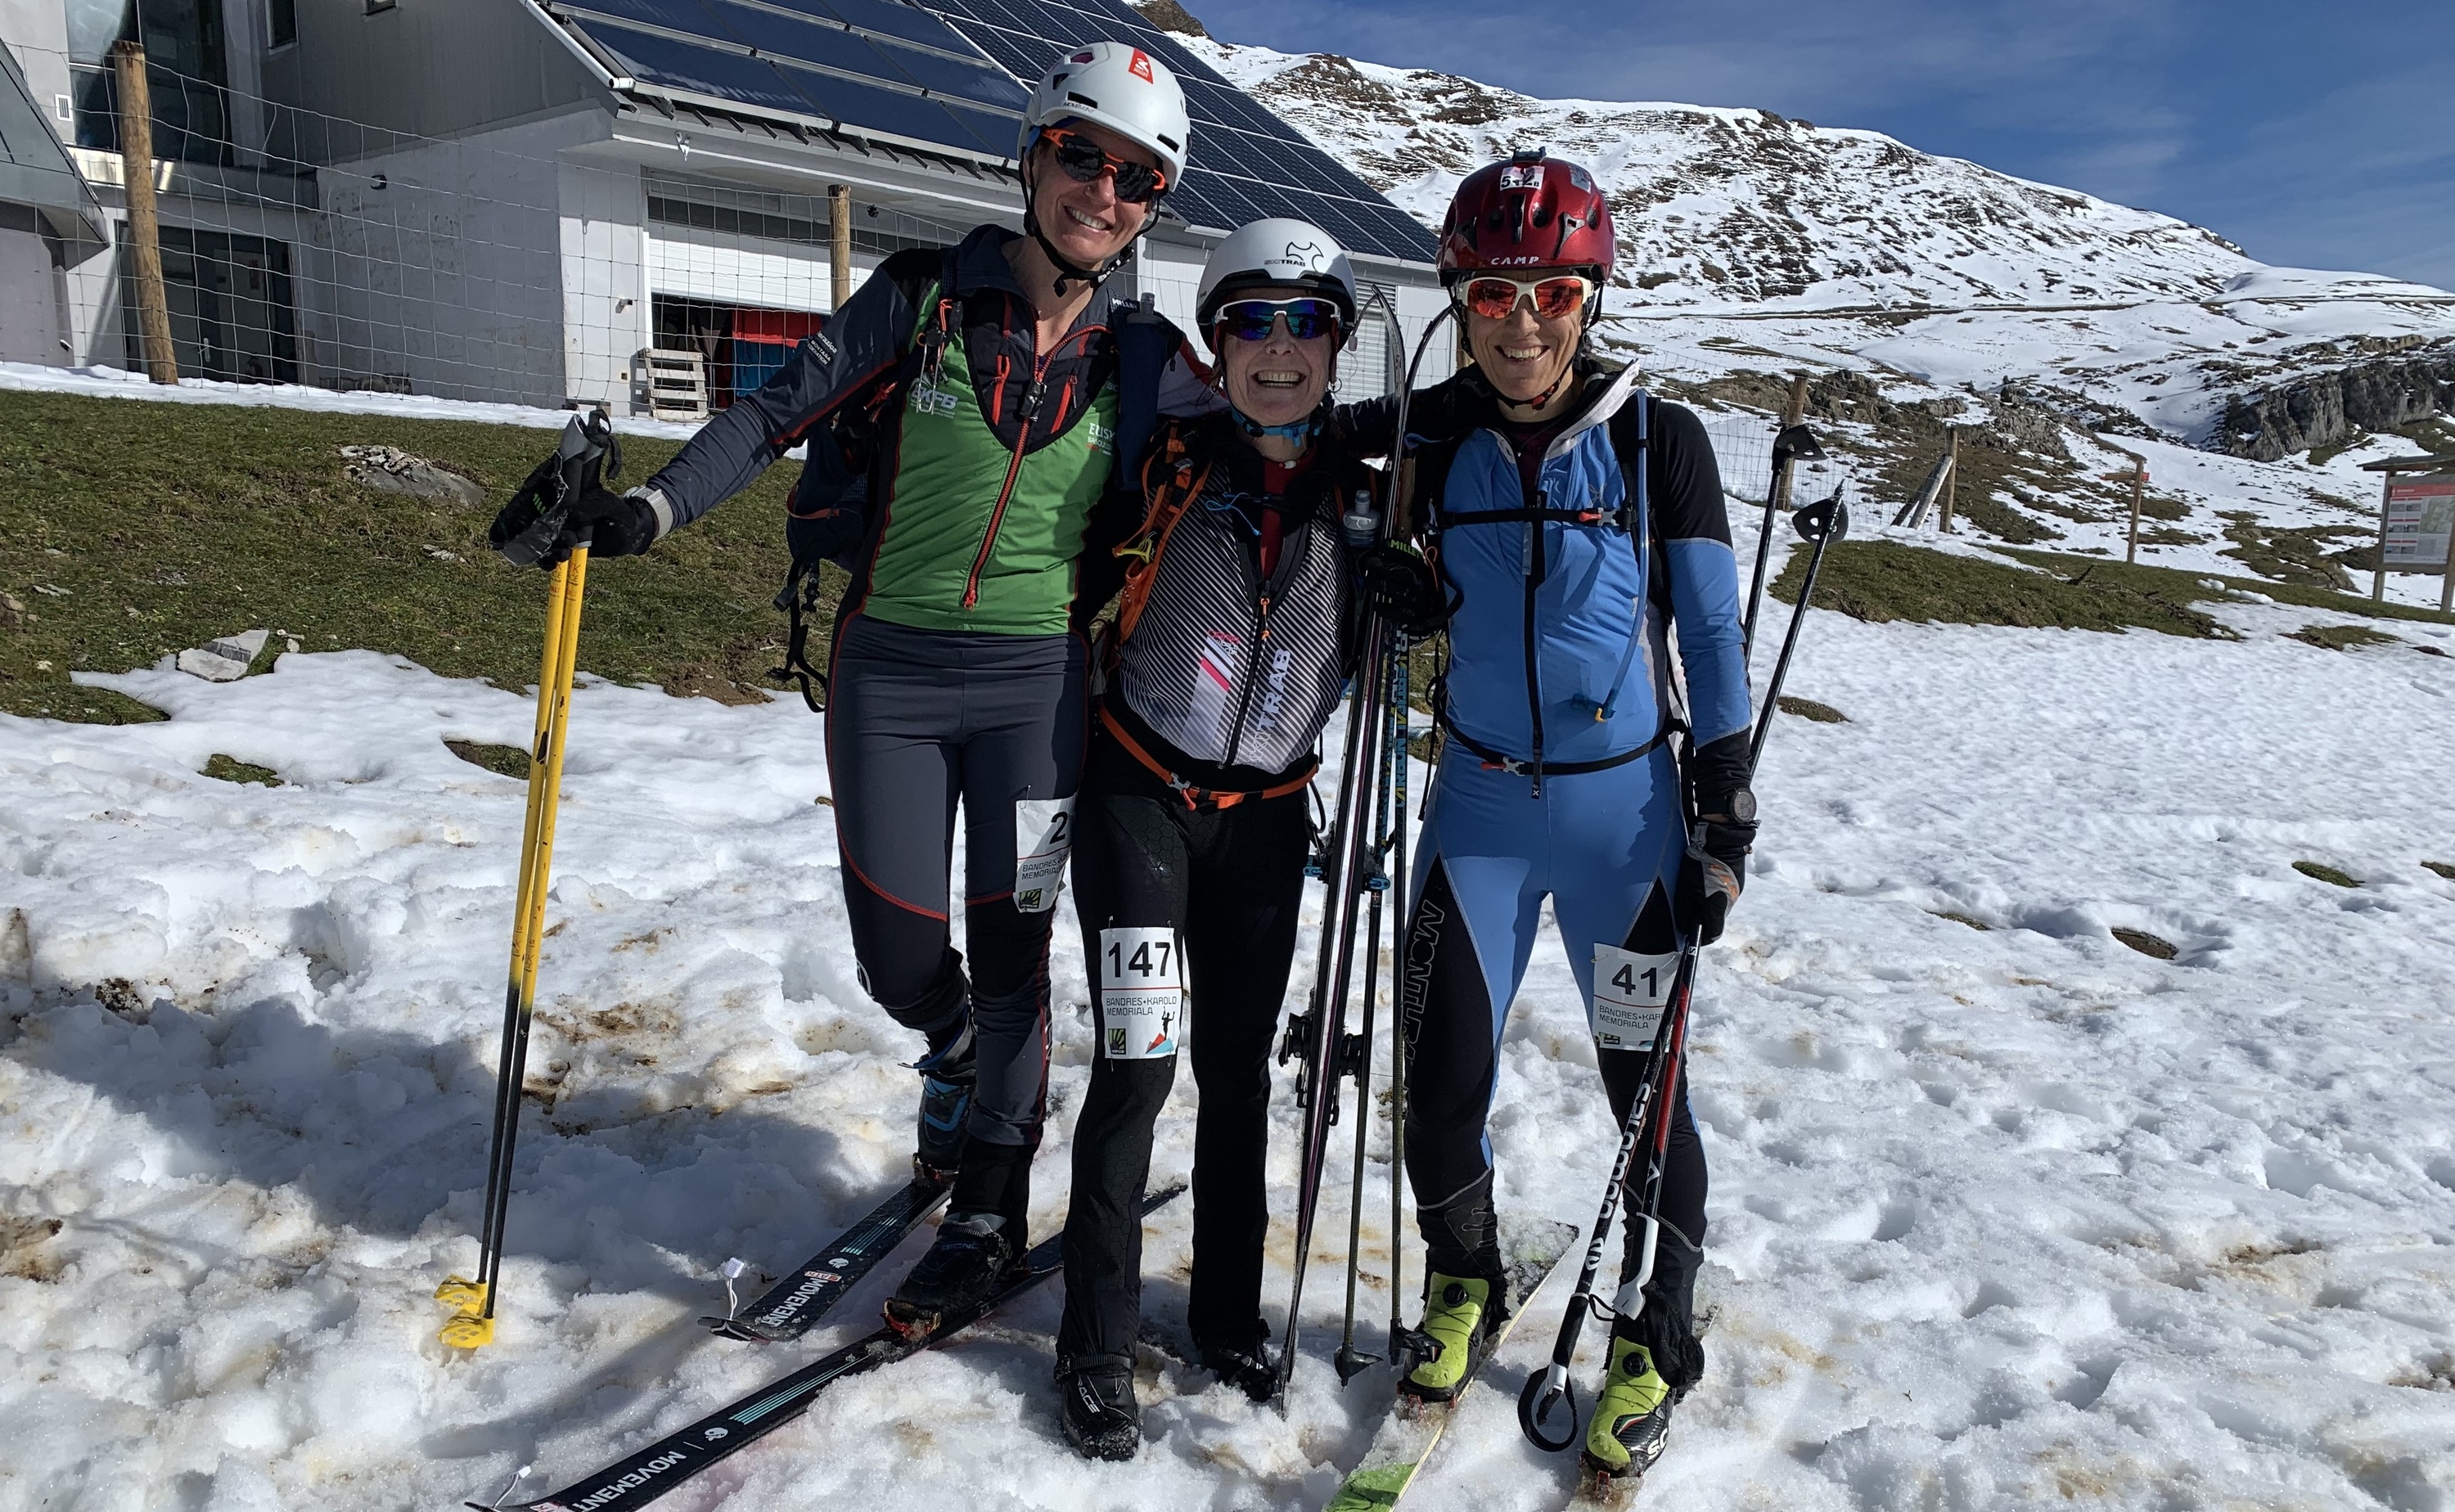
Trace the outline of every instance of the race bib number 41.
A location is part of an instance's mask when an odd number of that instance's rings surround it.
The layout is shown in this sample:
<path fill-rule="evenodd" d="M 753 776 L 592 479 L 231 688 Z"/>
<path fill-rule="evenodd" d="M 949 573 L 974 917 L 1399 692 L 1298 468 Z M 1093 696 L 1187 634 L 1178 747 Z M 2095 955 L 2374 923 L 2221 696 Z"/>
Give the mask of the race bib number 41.
<path fill-rule="evenodd" d="M 1677 969 L 1679 954 L 1639 955 L 1612 945 L 1598 944 L 1594 947 L 1592 1026 L 1598 1046 L 1605 1049 L 1645 1049 L 1652 1044 Z"/>
<path fill-rule="evenodd" d="M 1019 911 L 1026 913 L 1046 912 L 1055 906 L 1072 837 L 1073 797 L 1057 799 L 1018 799 L 1016 805 L 1016 837 L 1017 854 L 1014 902 Z"/>
<path fill-rule="evenodd" d="M 1127 1060 L 1165 1058 L 1176 1055 L 1185 1013 L 1181 951 L 1171 929 L 1160 926 L 1103 929 L 1097 971 L 1101 1002 L 1102 1050 L 1106 1058 Z"/>

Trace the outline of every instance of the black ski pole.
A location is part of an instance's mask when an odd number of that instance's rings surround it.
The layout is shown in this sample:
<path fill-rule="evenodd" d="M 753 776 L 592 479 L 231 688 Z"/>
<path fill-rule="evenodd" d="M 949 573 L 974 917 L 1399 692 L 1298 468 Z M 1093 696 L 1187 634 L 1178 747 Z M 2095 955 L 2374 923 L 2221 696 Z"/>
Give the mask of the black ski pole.
<path fill-rule="evenodd" d="M 1641 1304 L 1642 1289 L 1651 1279 L 1660 1226 L 1658 1212 L 1670 1130 L 1668 1101 L 1676 1089 L 1684 1054 L 1698 946 L 1684 940 L 1669 1010 L 1659 1024 L 1643 1088 L 1631 1109 L 1576 1289 L 1569 1301 L 1549 1366 L 1529 1380 L 1518 1400 L 1521 1430 L 1537 1446 L 1556 1453 L 1575 1441 L 1575 1401 L 1569 1370 L 1584 1321 L 1594 1306 L 1593 1286 L 1631 1160 L 1641 1140 L 1651 1151 L 1642 1211 L 1633 1220 L 1645 1224 L 1637 1276 L 1616 1293 L 1613 1312 Z M 1832 495 L 1795 513 L 1794 529 L 1814 546 L 1799 596 L 1751 738 L 1749 771 L 1754 776 L 1827 547 L 1846 534 L 1848 517 L 1839 488 Z M 1569 1431 L 1555 1438 L 1548 1426 L 1565 1406 Z"/>
<path fill-rule="evenodd" d="M 1372 1034 L 1376 1013 L 1385 898 L 1392 884 L 1389 867 L 1393 784 L 1390 766 L 1393 756 L 1402 762 L 1405 755 L 1388 688 L 1384 691 L 1372 811 L 1371 871 L 1364 880 L 1370 897 L 1364 932 L 1365 951 L 1362 1018 L 1358 1034 L 1341 1038 L 1342 1068 L 1355 1079 L 1357 1115 L 1351 1174 L 1350 1204 L 1342 1340 L 1333 1361 L 1342 1384 L 1383 1358 L 1354 1348 L 1362 1211 L 1370 1128 L 1370 1081 Z M 1393 669 L 1403 655 L 1404 638 L 1391 632 Z M 1385 680 L 1395 674 L 1385 671 Z"/>
<path fill-rule="evenodd" d="M 1847 536 L 1848 515 L 1839 487 L 1829 498 L 1805 506 L 1793 515 L 1793 527 L 1802 538 L 1812 543 L 1812 552 L 1800 593 L 1758 715 L 1750 748 L 1750 773 L 1755 771 L 1777 706 L 1780 690 L 1793 658 L 1822 560 L 1829 545 Z"/>
<path fill-rule="evenodd" d="M 1575 1441 L 1577 1411 L 1570 1369 L 1578 1339 L 1594 1300 L 1594 1286 L 1630 1165 L 1656 1107 L 1675 1081 L 1662 1074 L 1683 1049 L 1697 949 L 1693 939 L 1683 941 L 1669 1005 L 1657 1027 L 1645 1079 L 1628 1117 L 1576 1286 L 1567 1305 L 1548 1368 L 1531 1377 L 1520 1394 L 1518 1415 L 1522 1432 L 1537 1446 L 1555 1453 Z M 1546 1425 L 1565 1408 L 1567 1432 L 1554 1438 Z M 1650 1271 L 1653 1253 L 1650 1234 L 1642 1264 Z"/>
<path fill-rule="evenodd" d="M 1363 622 L 1364 659 L 1349 704 L 1348 736 L 1333 837 L 1326 868 L 1327 894 L 1321 943 L 1310 1004 L 1306 1014 L 1291 1021 L 1278 1052 L 1281 1063 L 1300 1056 L 1297 1091 L 1305 1111 L 1290 1293 L 1274 1400 L 1282 1406 L 1294 1361 L 1302 1293 L 1330 1128 L 1337 1116 L 1337 1053 L 1342 1038 L 1359 915 L 1356 905 L 1370 840 L 1364 812 L 1365 776 L 1374 752 L 1387 637 L 1377 612 Z"/>
<path fill-rule="evenodd" d="M 1766 584 L 1770 542 L 1777 511 L 1788 499 L 1795 464 L 1803 460 L 1820 460 L 1825 454 L 1812 430 L 1802 422 L 1784 428 L 1774 440 L 1772 479 L 1763 510 L 1751 589 L 1743 624 L 1743 662 L 1751 656 L 1761 598 Z"/>

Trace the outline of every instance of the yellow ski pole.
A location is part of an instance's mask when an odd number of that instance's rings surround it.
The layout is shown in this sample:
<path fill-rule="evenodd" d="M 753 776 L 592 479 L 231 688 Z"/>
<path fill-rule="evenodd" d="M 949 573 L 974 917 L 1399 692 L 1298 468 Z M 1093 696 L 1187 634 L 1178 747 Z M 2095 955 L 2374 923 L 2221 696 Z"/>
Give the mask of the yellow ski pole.
<path fill-rule="evenodd" d="M 554 570 L 545 629 L 516 905 L 477 1276 L 475 1281 L 454 1275 L 437 1289 L 436 1298 L 457 1309 L 439 1330 L 442 1341 L 454 1347 L 476 1348 L 492 1341 L 520 1097 L 531 1028 L 573 682 L 588 554 L 584 541 Z"/>

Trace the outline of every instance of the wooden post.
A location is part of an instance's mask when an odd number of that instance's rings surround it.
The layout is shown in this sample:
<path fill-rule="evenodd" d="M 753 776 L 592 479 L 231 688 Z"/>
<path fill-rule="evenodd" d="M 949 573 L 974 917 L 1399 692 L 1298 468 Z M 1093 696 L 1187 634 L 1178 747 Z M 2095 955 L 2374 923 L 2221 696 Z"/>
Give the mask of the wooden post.
<path fill-rule="evenodd" d="M 2450 521 L 2448 552 L 2443 569 L 2440 610 L 2443 615 L 2455 608 L 2455 521 Z M 2382 547 L 2382 567 L 2384 564 L 2384 551 Z"/>
<path fill-rule="evenodd" d="M 1793 373 L 1789 392 L 1782 413 L 1781 430 L 1803 423 L 1808 400 L 1808 374 L 1803 371 Z M 1791 470 L 1776 467 L 1771 486 L 1770 502 L 1775 513 L 1787 508 L 1792 490 Z"/>
<path fill-rule="evenodd" d="M 830 259 L 832 308 L 840 311 L 849 298 L 852 276 L 852 210 L 850 186 L 836 183 L 828 188 L 830 221 Z"/>
<path fill-rule="evenodd" d="M 143 357 L 149 377 L 156 384 L 176 385 L 178 376 L 161 261 L 152 161 L 149 91 L 144 51 L 140 43 L 123 39 L 113 49 L 121 152 L 129 223 L 131 259 Z"/>
<path fill-rule="evenodd" d="M 2126 563 L 2136 563 L 2144 482 L 2146 472 L 2144 457 L 2136 457 L 2132 480 L 2132 494 Z"/>
<path fill-rule="evenodd" d="M 2395 474 L 2392 471 L 2382 471 L 2383 487 L 2378 541 L 2378 555 L 2371 596 L 2375 602 L 2384 602 L 2384 589 L 2386 576 L 2385 557 L 2392 490 Z"/>
<path fill-rule="evenodd" d="M 1947 483 L 1942 498 L 1942 508 L 1938 527 L 1939 534 L 1950 534 L 1957 497 L 1958 481 L 1958 425 L 1947 426 Z"/>

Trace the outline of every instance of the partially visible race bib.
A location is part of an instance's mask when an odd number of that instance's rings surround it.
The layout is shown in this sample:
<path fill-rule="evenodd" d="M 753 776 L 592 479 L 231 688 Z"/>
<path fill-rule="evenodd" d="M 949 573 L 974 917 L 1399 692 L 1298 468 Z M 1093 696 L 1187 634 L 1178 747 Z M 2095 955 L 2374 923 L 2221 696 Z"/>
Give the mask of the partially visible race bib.
<path fill-rule="evenodd" d="M 1129 927 L 1102 930 L 1098 972 L 1104 1055 L 1112 1060 L 1164 1059 L 1177 1054 L 1184 1015 L 1182 954 L 1172 930 L 1166 927 Z"/>
<path fill-rule="evenodd" d="M 1019 911 L 1028 913 L 1046 912 L 1055 906 L 1072 837 L 1071 824 L 1074 797 L 1051 799 L 1017 799 L 1015 827 L 1017 853 L 1014 901 Z"/>
<path fill-rule="evenodd" d="M 1592 1026 L 1597 1045 L 1604 1049 L 1645 1049 L 1652 1045 L 1676 973 L 1679 954 L 1639 955 L 1609 944 L 1594 946 Z"/>

